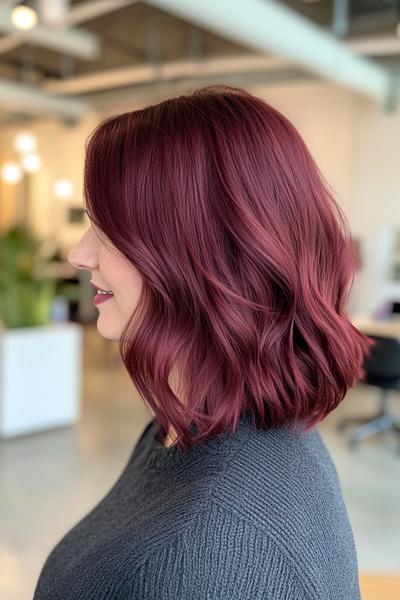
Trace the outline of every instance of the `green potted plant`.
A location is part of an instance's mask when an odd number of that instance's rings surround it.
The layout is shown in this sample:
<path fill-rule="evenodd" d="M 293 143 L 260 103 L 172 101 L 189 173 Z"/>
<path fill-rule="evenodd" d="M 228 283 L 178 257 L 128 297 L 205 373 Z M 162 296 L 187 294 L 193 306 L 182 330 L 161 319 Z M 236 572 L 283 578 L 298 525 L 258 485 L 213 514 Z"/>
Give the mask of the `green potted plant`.
<path fill-rule="evenodd" d="M 44 276 L 49 259 L 43 252 L 44 244 L 21 226 L 17 225 L 0 235 L 0 317 L 5 328 L 15 328 L 45 325 L 50 322 L 52 305 L 56 292 L 56 279 Z"/>
<path fill-rule="evenodd" d="M 52 307 L 59 290 L 57 279 L 51 275 L 52 266 L 48 243 L 41 241 L 20 224 L 0 234 L 0 437 L 7 437 L 74 423 L 79 416 L 79 408 L 81 365 L 81 347 L 82 329 L 79 324 L 70 322 L 58 323 L 52 321 Z"/>

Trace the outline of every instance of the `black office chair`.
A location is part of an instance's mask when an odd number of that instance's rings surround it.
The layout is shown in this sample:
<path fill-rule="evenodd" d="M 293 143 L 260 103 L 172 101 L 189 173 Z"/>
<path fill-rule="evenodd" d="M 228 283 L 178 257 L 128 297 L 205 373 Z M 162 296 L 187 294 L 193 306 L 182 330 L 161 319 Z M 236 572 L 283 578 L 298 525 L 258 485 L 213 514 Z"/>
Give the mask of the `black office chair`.
<path fill-rule="evenodd" d="M 400 302 L 398 301 L 393 301 L 391 307 L 391 313 L 394 314 L 400 314 Z"/>
<path fill-rule="evenodd" d="M 387 403 L 388 395 L 391 390 L 400 390 L 400 341 L 394 338 L 367 334 L 369 338 L 376 340 L 376 344 L 370 351 L 369 355 L 364 357 L 363 367 L 365 371 L 365 376 L 358 381 L 363 384 L 375 386 L 380 388 L 381 392 L 379 396 L 379 412 L 374 418 L 356 417 L 351 417 L 345 418 L 338 424 L 338 430 L 343 431 L 348 425 L 355 424 L 360 425 L 352 433 L 349 439 L 349 443 L 351 447 L 355 447 L 360 441 L 380 432 L 392 430 L 400 434 L 400 424 L 396 423 L 393 415 L 389 412 Z"/>

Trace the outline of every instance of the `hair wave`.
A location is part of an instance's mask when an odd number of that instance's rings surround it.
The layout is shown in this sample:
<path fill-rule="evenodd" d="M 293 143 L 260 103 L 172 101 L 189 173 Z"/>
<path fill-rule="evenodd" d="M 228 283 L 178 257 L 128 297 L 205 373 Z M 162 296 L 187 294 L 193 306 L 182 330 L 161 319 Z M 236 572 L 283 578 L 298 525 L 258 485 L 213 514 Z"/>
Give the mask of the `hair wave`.
<path fill-rule="evenodd" d="M 356 271 L 356 258 L 351 241 L 349 224 L 296 128 L 276 109 L 243 89 L 214 84 L 136 111 L 106 118 L 95 128 L 85 144 L 84 195 L 90 217 L 143 276 L 142 296 L 134 313 L 125 327 L 119 343 L 122 360 L 142 398 L 154 413 L 163 433 L 171 426 L 178 435 L 177 444 L 183 451 L 228 429 L 234 431 L 241 413 L 252 415 L 254 425 L 267 428 L 303 423 L 308 431 L 339 405 L 348 391 L 364 375 L 363 360 L 374 342 L 351 324 L 345 308 Z M 172 372 L 182 384 L 176 396 L 169 384 Z"/>

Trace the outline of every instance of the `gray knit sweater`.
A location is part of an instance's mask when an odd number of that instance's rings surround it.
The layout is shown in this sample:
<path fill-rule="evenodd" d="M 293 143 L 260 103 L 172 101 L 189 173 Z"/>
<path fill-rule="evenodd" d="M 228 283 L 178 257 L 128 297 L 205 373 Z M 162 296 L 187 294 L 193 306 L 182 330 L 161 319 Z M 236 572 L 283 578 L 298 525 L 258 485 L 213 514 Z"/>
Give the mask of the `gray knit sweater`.
<path fill-rule="evenodd" d="M 47 558 L 36 586 L 34 600 L 347 600 L 360 600 L 357 560 L 353 536 L 335 467 L 317 429 L 306 434 L 303 429 L 292 433 L 288 426 L 271 430 L 254 429 L 249 417 L 242 416 L 235 434 L 225 433 L 183 454 L 176 446 L 164 447 L 158 437 L 159 422 L 154 418 L 144 430 L 119 478 L 104 498 L 61 539 Z"/>

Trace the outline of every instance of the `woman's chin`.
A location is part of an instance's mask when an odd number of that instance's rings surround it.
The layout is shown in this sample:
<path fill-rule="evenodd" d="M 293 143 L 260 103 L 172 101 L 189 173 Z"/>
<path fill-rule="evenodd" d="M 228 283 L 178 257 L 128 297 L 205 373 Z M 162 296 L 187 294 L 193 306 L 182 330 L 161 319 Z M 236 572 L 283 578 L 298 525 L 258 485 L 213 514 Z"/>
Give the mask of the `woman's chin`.
<path fill-rule="evenodd" d="M 106 319 L 103 319 L 100 313 L 97 322 L 97 331 L 102 337 L 111 341 L 119 341 L 121 333 L 120 328 L 115 326 L 111 323 L 106 321 Z"/>

